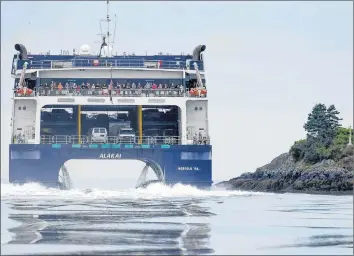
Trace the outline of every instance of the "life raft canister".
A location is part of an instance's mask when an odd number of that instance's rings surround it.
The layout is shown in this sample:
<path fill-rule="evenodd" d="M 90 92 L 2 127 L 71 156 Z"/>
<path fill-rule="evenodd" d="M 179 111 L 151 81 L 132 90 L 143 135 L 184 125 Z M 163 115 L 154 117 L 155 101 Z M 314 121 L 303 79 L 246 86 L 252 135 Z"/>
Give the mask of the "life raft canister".
<path fill-rule="evenodd" d="M 17 92 L 18 94 L 23 95 L 31 95 L 33 91 L 32 89 L 26 88 L 27 89 L 22 88 L 20 89 L 18 89 Z"/>

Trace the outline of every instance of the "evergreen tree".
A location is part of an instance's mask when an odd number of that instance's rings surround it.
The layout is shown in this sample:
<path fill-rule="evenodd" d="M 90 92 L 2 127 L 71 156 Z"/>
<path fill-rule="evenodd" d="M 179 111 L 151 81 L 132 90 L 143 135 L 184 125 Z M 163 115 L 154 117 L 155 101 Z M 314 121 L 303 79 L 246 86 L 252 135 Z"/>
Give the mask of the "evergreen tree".
<path fill-rule="evenodd" d="M 323 138 L 326 128 L 326 115 L 327 110 L 325 105 L 323 104 L 316 104 L 313 108 L 311 113 L 309 113 L 308 117 L 308 121 L 304 124 L 304 128 L 307 132 L 307 137 L 310 138 L 318 138 L 320 141 L 322 136 Z"/>
<path fill-rule="evenodd" d="M 331 141 L 328 143 L 332 143 L 332 142 L 336 135 L 339 127 L 341 127 L 341 125 L 339 123 L 340 119 L 341 120 L 343 119 L 338 117 L 338 116 L 340 112 L 336 109 L 334 105 L 330 105 L 327 109 L 326 118 L 326 126 L 327 124 L 326 133 L 326 138 Z"/>
<path fill-rule="evenodd" d="M 304 125 L 304 127 L 307 132 L 307 136 L 310 140 L 322 143 L 326 148 L 331 144 L 333 140 L 336 135 L 337 131 L 340 126 L 339 121 L 343 119 L 338 117 L 339 113 L 334 105 L 330 105 L 327 109 L 324 104 L 316 104 L 312 110 L 312 111 L 308 116 L 308 121 Z"/>
<path fill-rule="evenodd" d="M 307 132 L 307 139 L 297 142 L 291 147 L 290 152 L 296 162 L 297 161 L 303 160 L 308 163 L 315 163 L 324 159 L 339 159 L 344 143 L 346 146 L 347 142 L 343 142 L 344 130 L 347 134 L 345 140 L 348 141 L 349 133 L 347 129 L 342 129 L 339 123 L 342 119 L 338 117 L 339 113 L 333 104 L 327 108 L 324 104 L 316 104 L 309 115 L 307 121 L 304 125 L 304 128 Z"/>

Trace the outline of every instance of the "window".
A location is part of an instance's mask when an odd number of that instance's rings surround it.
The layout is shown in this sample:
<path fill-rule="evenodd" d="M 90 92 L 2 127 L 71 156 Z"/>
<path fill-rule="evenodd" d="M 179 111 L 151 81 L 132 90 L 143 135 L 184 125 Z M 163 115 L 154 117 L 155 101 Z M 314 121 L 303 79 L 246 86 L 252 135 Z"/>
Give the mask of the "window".
<path fill-rule="evenodd" d="M 181 160 L 211 160 L 211 152 L 181 152 Z"/>

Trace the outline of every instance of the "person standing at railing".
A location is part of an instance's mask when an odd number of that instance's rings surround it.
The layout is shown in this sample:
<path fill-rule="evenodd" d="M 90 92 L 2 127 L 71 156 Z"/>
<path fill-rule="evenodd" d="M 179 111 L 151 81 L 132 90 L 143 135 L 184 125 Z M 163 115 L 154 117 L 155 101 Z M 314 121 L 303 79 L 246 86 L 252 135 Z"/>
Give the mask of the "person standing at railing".
<path fill-rule="evenodd" d="M 53 81 L 51 81 L 49 94 L 48 95 L 52 96 L 54 94 L 55 86 L 55 82 Z"/>
<path fill-rule="evenodd" d="M 159 92 L 156 91 L 157 87 L 157 86 L 154 82 L 151 87 L 151 91 L 150 91 L 154 97 L 155 96 L 157 96 L 155 95 Z M 149 95 L 150 97 L 150 92 Z"/>
<path fill-rule="evenodd" d="M 127 95 L 130 95 L 131 93 L 130 89 L 131 89 L 130 83 L 128 82 L 126 86 L 127 91 L 126 92 Z"/>
<path fill-rule="evenodd" d="M 62 86 L 61 82 L 59 82 L 58 87 L 58 92 L 60 96 L 62 93 L 63 86 Z"/>
<path fill-rule="evenodd" d="M 132 92 L 134 95 L 137 94 L 136 89 L 136 84 L 133 82 L 131 86 L 132 90 Z"/>
<path fill-rule="evenodd" d="M 45 83 L 44 86 L 44 90 L 42 92 L 44 93 L 41 95 L 45 96 L 48 96 L 50 89 L 50 87 L 48 83 Z"/>
<path fill-rule="evenodd" d="M 142 91 L 142 86 L 139 81 L 137 88 L 138 88 L 138 93 L 137 91 L 138 95 L 141 95 Z"/>
<path fill-rule="evenodd" d="M 144 96 L 149 96 L 149 92 L 151 88 L 151 86 L 149 82 L 148 81 L 144 87 L 144 89 L 147 89 L 142 92 L 146 95 Z"/>
<path fill-rule="evenodd" d="M 64 87 L 65 89 L 65 94 L 68 95 L 69 93 L 70 86 L 68 82 L 66 82 Z"/>
<path fill-rule="evenodd" d="M 108 95 L 108 91 L 107 86 L 106 84 L 103 84 L 102 89 L 102 94 L 104 95 Z"/>
<path fill-rule="evenodd" d="M 121 92 L 121 86 L 117 81 L 116 85 L 115 90 L 116 88 L 116 93 L 118 96 Z"/>
<path fill-rule="evenodd" d="M 76 92 L 77 86 L 75 82 L 73 83 L 72 84 L 71 89 L 72 95 L 76 96 Z"/>
<path fill-rule="evenodd" d="M 158 95 L 160 96 L 164 96 L 164 91 L 161 89 L 163 89 L 163 85 L 160 83 L 158 86 Z"/>
<path fill-rule="evenodd" d="M 77 90 L 77 86 L 75 82 L 74 82 L 72 86 L 73 91 L 73 95 L 76 96 L 77 91 L 75 90 Z"/>
<path fill-rule="evenodd" d="M 181 83 L 180 88 L 180 96 L 183 96 L 184 92 L 184 87 Z"/>
<path fill-rule="evenodd" d="M 113 81 L 111 80 L 109 85 L 108 88 L 108 93 L 111 98 L 112 96 L 113 85 Z M 112 97 L 111 99 L 112 102 Z"/>
<path fill-rule="evenodd" d="M 91 93 L 91 95 L 95 95 L 96 94 L 95 89 L 95 84 L 92 84 L 90 89 Z"/>

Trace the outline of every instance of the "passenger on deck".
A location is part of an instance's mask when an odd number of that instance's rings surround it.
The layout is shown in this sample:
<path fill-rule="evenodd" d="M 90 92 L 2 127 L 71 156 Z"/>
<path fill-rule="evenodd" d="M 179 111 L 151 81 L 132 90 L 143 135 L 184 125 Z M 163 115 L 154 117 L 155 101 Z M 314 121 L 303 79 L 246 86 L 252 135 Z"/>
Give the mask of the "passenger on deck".
<path fill-rule="evenodd" d="M 180 88 L 180 95 L 182 96 L 184 92 L 184 87 L 181 83 Z"/>
<path fill-rule="evenodd" d="M 139 81 L 137 88 L 138 89 L 137 92 L 138 95 L 141 95 L 142 91 L 142 86 Z"/>
<path fill-rule="evenodd" d="M 108 93 L 110 97 L 112 96 L 113 84 L 112 80 L 111 82 L 108 86 Z"/>
<path fill-rule="evenodd" d="M 106 84 L 103 84 L 102 89 L 102 94 L 104 95 L 108 95 L 108 91 L 107 86 Z"/>
<path fill-rule="evenodd" d="M 131 93 L 131 89 L 130 91 L 131 87 L 131 86 L 129 82 L 128 82 L 126 86 L 127 91 L 126 92 L 125 94 L 128 95 L 132 94 Z"/>
<path fill-rule="evenodd" d="M 81 87 L 78 85 L 77 84 L 76 91 L 76 95 L 80 96 L 81 94 Z"/>
<path fill-rule="evenodd" d="M 135 83 L 133 82 L 131 87 L 132 89 L 132 93 L 135 95 L 139 94 L 137 93 L 139 92 L 135 89 L 137 88 Z"/>

